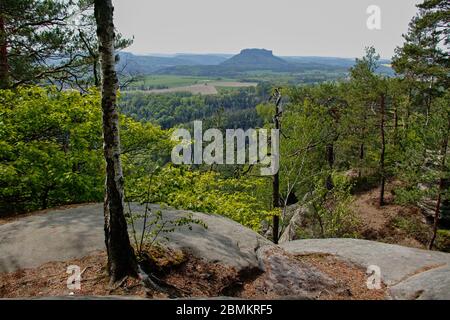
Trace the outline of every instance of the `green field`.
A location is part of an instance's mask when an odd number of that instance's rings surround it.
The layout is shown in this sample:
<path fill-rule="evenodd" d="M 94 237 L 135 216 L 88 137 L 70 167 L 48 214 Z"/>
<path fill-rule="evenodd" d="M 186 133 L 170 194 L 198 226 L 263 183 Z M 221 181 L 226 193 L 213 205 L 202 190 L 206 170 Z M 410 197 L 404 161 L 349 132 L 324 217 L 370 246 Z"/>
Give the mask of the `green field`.
<path fill-rule="evenodd" d="M 145 76 L 142 76 L 128 85 L 124 91 L 138 91 L 152 93 L 189 92 L 195 94 L 217 94 L 220 89 L 221 93 L 225 90 L 231 91 L 246 87 L 253 87 L 257 85 L 257 82 L 243 82 L 228 78 L 214 77 L 182 76 L 176 75 L 149 75 Z"/>
<path fill-rule="evenodd" d="M 192 76 L 172 75 L 149 75 L 141 76 L 127 86 L 125 91 L 130 90 L 152 91 L 153 92 L 160 93 L 179 91 L 192 91 L 196 93 L 202 92 L 205 88 L 200 87 L 206 84 L 223 92 L 227 87 L 230 90 L 235 90 L 241 87 L 246 87 L 248 82 L 257 83 L 264 82 L 275 83 L 278 85 L 296 85 L 318 83 L 326 81 L 333 81 L 347 77 L 345 72 L 339 72 L 310 70 L 298 73 L 275 72 L 263 70 L 257 71 L 250 71 L 243 73 L 237 78 L 213 77 Z M 209 90 L 205 90 L 210 94 L 215 94 Z"/>
<path fill-rule="evenodd" d="M 198 84 L 202 84 L 210 82 L 231 81 L 235 81 L 235 79 L 214 78 L 191 76 L 167 75 L 148 75 L 140 78 L 129 85 L 127 89 L 139 89 L 143 90 L 160 89 L 167 89 L 179 87 L 189 86 Z"/>

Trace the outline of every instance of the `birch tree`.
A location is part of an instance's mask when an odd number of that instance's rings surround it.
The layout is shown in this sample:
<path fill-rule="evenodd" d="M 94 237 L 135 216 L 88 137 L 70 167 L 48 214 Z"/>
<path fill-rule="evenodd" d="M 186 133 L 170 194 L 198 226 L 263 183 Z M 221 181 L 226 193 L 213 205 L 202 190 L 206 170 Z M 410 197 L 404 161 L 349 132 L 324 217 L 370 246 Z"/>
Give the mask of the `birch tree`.
<path fill-rule="evenodd" d="M 118 81 L 115 66 L 114 44 L 115 36 L 113 17 L 113 6 L 111 0 L 95 0 L 95 8 L 94 13 L 97 25 L 97 37 L 98 35 L 102 78 L 102 98 L 101 102 L 103 115 L 104 156 L 106 161 L 106 192 L 104 202 L 104 220 L 105 241 L 108 258 L 108 271 L 111 278 L 111 282 L 115 282 L 128 275 L 137 275 L 137 264 L 135 255 L 130 243 L 124 212 L 124 194 L 123 187 L 124 181 L 120 156 L 120 143 L 118 115 L 116 106 Z"/>

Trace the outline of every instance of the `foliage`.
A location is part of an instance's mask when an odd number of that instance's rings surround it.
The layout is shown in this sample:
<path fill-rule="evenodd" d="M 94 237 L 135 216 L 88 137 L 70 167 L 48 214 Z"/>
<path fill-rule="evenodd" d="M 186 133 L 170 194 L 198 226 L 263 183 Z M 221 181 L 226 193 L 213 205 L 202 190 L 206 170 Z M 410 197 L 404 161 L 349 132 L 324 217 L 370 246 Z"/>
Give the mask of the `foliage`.
<path fill-rule="evenodd" d="M 192 217 L 192 213 L 187 213 L 183 216 L 175 219 L 164 219 L 163 214 L 161 210 L 152 210 L 149 206 L 149 202 L 143 199 L 145 206 L 144 213 L 134 212 L 132 211 L 130 203 L 128 203 L 127 222 L 131 227 L 137 257 L 143 259 L 148 248 L 154 246 L 160 246 L 160 238 L 163 236 L 165 240 L 169 241 L 167 234 L 174 232 L 177 228 L 181 228 L 187 226 L 189 230 L 192 230 L 192 224 L 196 224 L 206 228 L 208 227 L 203 221 Z M 138 220 L 142 220 L 142 231 L 136 230 Z"/>
<path fill-rule="evenodd" d="M 70 87 L 87 91 L 87 88 L 93 85 L 98 86 L 100 81 L 99 68 L 99 59 L 95 20 L 93 16 L 93 0 L 1 0 L 0 12 L 4 27 L 0 32 L 0 47 L 5 47 L 6 57 L 0 57 L 1 61 L 6 63 L 6 70 L 0 69 L 0 88 L 14 88 L 24 84 L 33 84 L 42 83 L 55 85 L 61 88 Z M 116 33 L 115 48 L 119 50 L 128 47 L 133 40 L 123 38 L 120 33 Z"/>
<path fill-rule="evenodd" d="M 346 178 L 337 174 L 333 174 L 333 180 L 334 188 L 330 192 L 325 186 L 324 179 L 317 179 L 316 184 L 309 203 L 314 209 L 316 220 L 315 229 L 317 234 L 324 238 L 355 237 L 359 236 L 357 231 L 359 222 L 351 208 L 353 199 L 350 193 L 351 185 Z"/>
<path fill-rule="evenodd" d="M 243 128 L 253 127 L 257 126 L 259 121 L 253 108 L 262 100 L 256 88 L 246 88 L 228 92 L 223 92 L 218 95 L 210 96 L 195 95 L 188 93 L 152 94 L 141 92 L 135 92 L 129 91 L 123 94 L 120 106 L 121 112 L 137 120 L 144 120 L 156 122 L 164 128 L 170 128 L 180 124 L 185 124 L 197 119 L 202 119 L 215 125 Z M 226 117 L 222 116 L 218 124 L 217 120 L 221 115 L 221 110 L 228 112 Z M 248 113 L 248 117 L 242 118 L 242 111 Z M 233 114 L 239 115 L 233 118 Z"/>
<path fill-rule="evenodd" d="M 407 234 L 420 242 L 425 245 L 426 245 L 429 240 L 430 236 L 430 228 L 425 224 L 421 221 L 415 217 L 398 215 L 400 216 L 395 217 L 392 222 L 394 227 L 398 228 L 402 230 Z"/>
<path fill-rule="evenodd" d="M 61 204 L 98 201 L 103 197 L 104 169 L 102 143 L 100 99 L 97 91 L 91 91 L 87 96 L 75 91 L 60 92 L 50 87 L 45 88 L 29 87 L 16 90 L 0 90 L 0 206 L 0 212 L 18 212 L 45 208 Z M 127 172 L 135 174 L 140 171 L 140 164 L 164 161 L 164 154 L 169 152 L 166 147 L 169 143 L 168 134 L 151 124 L 143 124 L 121 116 L 124 165 Z M 148 155 L 149 149 L 153 154 Z"/>
<path fill-rule="evenodd" d="M 18 211 L 45 208 L 59 204 L 94 201 L 102 198 L 103 168 L 99 100 L 97 93 L 82 97 L 78 92 L 58 92 L 54 89 L 23 88 L 16 91 L 0 90 L 0 104 L 2 108 L 0 112 L 0 148 L 1 170 L 0 181 L 1 189 L 0 193 L 1 211 Z"/>
<path fill-rule="evenodd" d="M 259 231 L 261 221 L 270 218 L 275 212 L 266 209 L 265 202 L 260 196 L 258 190 L 264 186 L 265 181 L 257 178 L 242 179 L 221 177 L 219 173 L 195 171 L 185 167 L 179 167 L 167 165 L 156 172 L 152 175 L 139 178 L 134 181 L 127 180 L 127 195 L 129 200 L 139 200 L 145 195 L 143 191 L 148 193 L 148 202 L 168 205 L 172 207 L 186 209 L 200 212 L 213 213 L 225 216 L 251 228 Z"/>
<path fill-rule="evenodd" d="M 450 252 L 450 230 L 440 229 L 437 233 L 436 244 L 436 246 L 435 244 L 437 250 L 446 252 Z"/>

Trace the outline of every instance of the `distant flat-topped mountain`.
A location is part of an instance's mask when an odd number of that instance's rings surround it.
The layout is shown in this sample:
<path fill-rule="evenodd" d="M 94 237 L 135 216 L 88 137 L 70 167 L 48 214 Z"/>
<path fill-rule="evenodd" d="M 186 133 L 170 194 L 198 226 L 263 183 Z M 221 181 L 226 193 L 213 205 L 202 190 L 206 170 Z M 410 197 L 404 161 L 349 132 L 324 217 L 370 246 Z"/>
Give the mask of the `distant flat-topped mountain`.
<path fill-rule="evenodd" d="M 222 77 L 244 77 L 253 71 L 296 74 L 301 74 L 307 72 L 320 72 L 324 73 L 345 75 L 354 64 L 356 60 L 348 58 L 322 57 L 303 57 L 299 56 L 283 57 L 276 57 L 271 50 L 252 48 L 254 49 L 243 49 L 238 55 L 220 54 L 186 54 L 182 53 L 173 55 L 158 56 L 144 55 L 137 55 L 124 52 L 120 53 L 120 57 L 118 68 L 124 74 L 142 75 L 151 74 L 193 76 Z M 378 72 L 388 74 L 393 74 L 392 69 L 388 66 L 389 60 L 381 60 Z"/>
<path fill-rule="evenodd" d="M 278 57 L 274 56 L 272 51 L 264 49 L 243 49 L 240 53 L 221 63 L 220 66 L 231 68 L 238 70 L 261 70 L 259 69 L 276 70 L 285 69 L 289 67 L 290 63 Z"/>

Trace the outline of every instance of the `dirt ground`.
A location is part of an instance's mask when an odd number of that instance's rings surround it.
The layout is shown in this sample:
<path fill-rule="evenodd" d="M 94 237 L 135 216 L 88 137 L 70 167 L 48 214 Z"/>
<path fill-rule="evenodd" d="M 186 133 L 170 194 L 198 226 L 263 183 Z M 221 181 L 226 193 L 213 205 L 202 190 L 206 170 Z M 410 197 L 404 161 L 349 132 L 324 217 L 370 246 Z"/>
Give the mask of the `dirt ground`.
<path fill-rule="evenodd" d="M 361 268 L 355 265 L 340 259 L 332 255 L 324 254 L 315 253 L 298 255 L 295 257 L 299 262 L 313 267 L 322 272 L 336 282 L 336 286 L 328 288 L 320 293 L 316 298 L 319 300 L 383 300 L 387 298 L 386 287 L 383 283 L 380 289 L 376 289 L 372 290 L 367 288 L 367 276 Z M 242 298 L 271 299 L 283 298 L 281 297 L 265 290 L 263 283 L 263 274 L 254 280 L 245 283 L 242 291 L 237 295 Z"/>
<path fill-rule="evenodd" d="M 112 287 L 105 270 L 106 256 L 105 252 L 97 252 L 87 257 L 63 262 L 51 262 L 34 269 L 21 270 L 11 273 L 0 274 L 0 298 L 44 297 L 74 295 L 80 296 L 85 295 L 107 296 L 112 295 L 135 296 L 150 298 L 168 298 L 168 294 L 146 289 L 139 280 L 132 278 L 127 278 Z M 234 269 L 219 264 L 209 263 L 195 257 L 177 252 L 168 251 L 162 254 L 156 254 L 154 269 L 157 277 L 171 286 L 175 287 L 180 297 L 213 297 L 226 295 L 230 292 L 230 288 L 239 284 L 240 290 L 233 291 L 235 297 L 254 299 L 264 299 L 283 298 L 272 294 L 258 285 L 259 275 L 240 277 Z M 338 283 L 338 288 L 331 288 L 329 292 L 323 292 L 317 299 L 333 300 L 352 299 L 364 300 L 385 299 L 385 288 L 378 290 L 370 290 L 366 288 L 366 276 L 363 270 L 340 260 L 332 256 L 315 254 L 298 256 L 298 259 L 314 266 L 328 275 Z M 81 271 L 81 290 L 71 290 L 66 287 L 70 274 L 66 273 L 67 267 L 73 265 L 79 266 Z"/>
<path fill-rule="evenodd" d="M 367 278 L 367 274 L 360 268 L 356 266 L 331 255 L 321 254 L 310 254 L 297 257 L 305 262 L 310 263 L 333 279 L 337 280 L 338 286 L 342 289 L 337 292 L 325 292 L 318 298 L 324 300 L 382 300 L 386 298 L 386 287 L 383 283 L 379 290 L 368 289 L 366 284 Z"/>
<path fill-rule="evenodd" d="M 406 220 L 415 225 L 416 229 L 421 229 L 422 233 L 431 228 L 426 223 L 424 216 L 421 213 L 419 208 L 411 206 L 400 206 L 393 203 L 394 197 L 392 191 L 395 184 L 388 184 L 385 193 L 385 206 L 379 207 L 379 187 L 372 190 L 355 195 L 354 210 L 361 223 L 360 232 L 366 240 L 374 240 L 401 245 L 411 247 L 425 249 L 426 246 L 422 235 L 399 228 L 398 221 Z"/>

